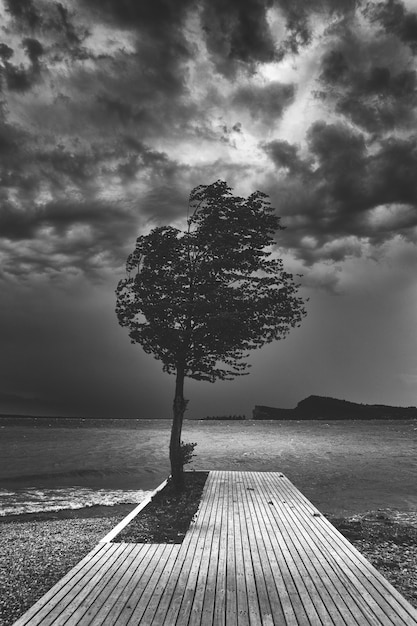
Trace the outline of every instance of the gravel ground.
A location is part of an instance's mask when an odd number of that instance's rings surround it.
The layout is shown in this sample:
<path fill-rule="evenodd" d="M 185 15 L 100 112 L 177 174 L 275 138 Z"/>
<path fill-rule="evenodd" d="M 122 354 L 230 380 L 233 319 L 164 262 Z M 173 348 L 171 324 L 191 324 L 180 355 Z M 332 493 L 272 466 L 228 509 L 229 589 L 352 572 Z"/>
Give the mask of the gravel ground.
<path fill-rule="evenodd" d="M 332 523 L 409 602 L 417 609 L 417 512 L 402 512 L 385 509 L 345 518 L 328 518 Z"/>

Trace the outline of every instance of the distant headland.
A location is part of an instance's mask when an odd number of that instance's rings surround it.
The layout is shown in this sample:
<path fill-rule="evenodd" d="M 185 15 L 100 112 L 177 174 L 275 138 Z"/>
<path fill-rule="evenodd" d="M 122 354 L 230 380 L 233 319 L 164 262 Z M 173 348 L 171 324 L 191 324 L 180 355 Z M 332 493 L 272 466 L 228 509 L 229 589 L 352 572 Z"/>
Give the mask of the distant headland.
<path fill-rule="evenodd" d="M 253 410 L 252 420 L 324 420 L 347 419 L 417 419 L 417 407 L 399 407 L 373 404 L 375 405 L 361 404 L 333 398 L 312 395 L 298 403 L 296 407 L 292 409 L 283 409 L 257 405 Z"/>

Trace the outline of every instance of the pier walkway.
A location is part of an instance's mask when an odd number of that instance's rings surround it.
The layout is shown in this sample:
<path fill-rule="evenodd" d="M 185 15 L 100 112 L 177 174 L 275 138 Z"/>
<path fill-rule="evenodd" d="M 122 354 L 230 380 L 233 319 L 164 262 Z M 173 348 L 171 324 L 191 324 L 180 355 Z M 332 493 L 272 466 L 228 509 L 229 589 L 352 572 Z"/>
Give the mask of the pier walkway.
<path fill-rule="evenodd" d="M 181 545 L 111 543 L 111 534 L 106 538 L 25 614 L 16 622 L 14 626 L 138 626 L 410 626 L 417 625 L 417 612 L 293 485 L 284 475 L 276 472 L 242 472 L 210 471 L 198 512 Z"/>

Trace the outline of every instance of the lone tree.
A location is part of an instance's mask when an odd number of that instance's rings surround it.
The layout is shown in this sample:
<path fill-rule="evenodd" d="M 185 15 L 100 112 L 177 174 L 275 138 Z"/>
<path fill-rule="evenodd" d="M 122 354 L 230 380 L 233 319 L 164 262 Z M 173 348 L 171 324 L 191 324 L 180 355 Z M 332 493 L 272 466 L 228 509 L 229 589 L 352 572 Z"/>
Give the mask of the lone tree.
<path fill-rule="evenodd" d="M 183 418 L 187 403 L 184 397 L 184 377 L 213 382 L 217 380 L 229 380 L 246 373 L 250 366 L 246 361 L 249 351 L 286 336 L 292 327 L 298 326 L 306 313 L 292 274 L 284 271 L 282 261 L 271 254 L 275 233 L 283 228 L 266 195 L 258 191 L 245 198 L 234 196 L 226 182 L 218 181 L 210 185 L 201 185 L 192 190 L 189 203 L 189 215 L 185 232 L 170 226 L 154 228 L 149 234 L 138 237 L 135 249 L 126 261 L 127 276 L 118 283 L 116 311 L 120 325 L 128 328 L 132 343 L 139 343 L 146 353 L 152 354 L 163 363 L 163 370 L 176 376 L 170 448 L 171 476 L 178 489 L 183 485 L 183 453 L 181 439 Z"/>

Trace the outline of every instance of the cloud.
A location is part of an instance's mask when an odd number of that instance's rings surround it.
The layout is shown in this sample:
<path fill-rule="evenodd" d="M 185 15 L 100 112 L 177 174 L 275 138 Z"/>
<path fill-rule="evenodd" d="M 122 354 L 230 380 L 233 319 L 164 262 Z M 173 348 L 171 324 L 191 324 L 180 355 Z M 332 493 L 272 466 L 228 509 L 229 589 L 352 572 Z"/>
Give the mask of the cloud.
<path fill-rule="evenodd" d="M 6 9 L 16 20 L 16 22 L 23 26 L 26 26 L 33 29 L 39 25 L 42 21 L 41 15 L 37 8 L 32 0 L 5 0 Z"/>
<path fill-rule="evenodd" d="M 81 4 L 89 8 L 92 12 L 95 18 L 104 21 L 109 21 L 111 24 L 116 23 L 126 28 L 139 28 L 150 29 L 155 32 L 161 32 L 171 28 L 176 29 L 183 21 L 187 11 L 193 4 L 192 0 L 155 0 L 152 2 L 143 2 L 139 3 L 134 0 L 126 0 L 124 3 L 117 0 L 110 0 L 104 4 L 98 0 L 81 0 Z"/>
<path fill-rule="evenodd" d="M 182 92 L 184 85 L 184 63 L 192 57 L 192 48 L 189 44 L 183 29 L 188 10 L 192 8 L 193 4 L 191 0 L 170 1 L 158 0 L 151 2 L 137 2 L 130 0 L 121 3 L 116 0 L 111 0 L 104 4 L 98 0 L 80 0 L 82 6 L 88 9 L 94 22 L 115 25 L 126 31 L 132 31 L 135 35 L 137 74 L 136 80 L 141 80 L 151 89 L 173 94 Z"/>
<path fill-rule="evenodd" d="M 386 33 L 395 33 L 399 38 L 402 41 L 410 47 L 413 53 L 417 53 L 417 12 L 411 12 L 407 10 L 401 0 L 386 0 L 385 2 L 367 3 L 365 7 L 365 14 L 370 20 L 379 24 Z"/>
<path fill-rule="evenodd" d="M 331 16 L 343 17 L 353 12 L 357 4 L 355 0 L 313 0 L 309 2 L 302 0 L 240 0 L 214 1 L 204 0 L 202 14 L 202 25 L 206 38 L 207 48 L 216 69 L 219 73 L 230 78 L 235 77 L 241 71 L 252 74 L 259 65 L 281 60 L 288 55 L 294 56 L 311 43 L 315 30 L 317 21 L 326 20 Z"/>
<path fill-rule="evenodd" d="M 274 141 L 264 143 L 262 147 L 270 157 L 277 168 L 287 170 L 291 175 L 302 174 L 309 174 L 311 164 L 299 156 L 299 147 L 284 140 L 272 140 Z"/>
<path fill-rule="evenodd" d="M 15 65 L 10 60 L 14 54 L 14 50 L 6 44 L 1 44 L 0 49 L 0 56 L 3 60 L 3 68 L 1 68 L 0 73 L 4 75 L 8 89 L 12 91 L 25 92 L 32 88 L 40 79 L 40 69 L 41 71 L 40 59 L 44 53 L 43 47 L 37 39 L 29 38 L 23 38 L 21 46 L 25 51 L 31 65 L 27 69 L 23 64 Z"/>
<path fill-rule="evenodd" d="M 100 275 L 121 267 L 128 251 L 127 247 L 135 237 L 139 228 L 139 220 L 135 213 L 116 203 L 112 204 L 104 202 L 76 203 L 54 201 L 35 211 L 30 212 L 14 211 L 8 208 L 0 214 L 0 231 L 2 238 L 3 259 L 1 273 L 3 277 L 12 277 L 42 274 L 59 275 L 65 276 L 83 273 L 97 279 Z"/>
<path fill-rule="evenodd" d="M 291 84 L 284 84 L 277 82 L 272 82 L 264 86 L 243 86 L 236 90 L 231 101 L 241 110 L 248 110 L 253 120 L 258 120 L 266 124 L 270 124 L 282 117 L 283 111 L 294 101 L 295 93 L 295 87 Z"/>
<path fill-rule="evenodd" d="M 133 239 L 139 227 L 182 220 L 192 186 L 223 178 L 242 193 L 250 193 L 254 186 L 270 193 L 288 227 L 285 233 L 287 245 L 309 264 L 367 253 L 367 246 L 387 241 L 395 230 L 411 241 L 414 235 L 416 139 L 406 135 L 415 121 L 417 80 L 410 47 L 404 39 L 413 24 L 405 10 L 390 33 L 382 12 L 361 14 L 353 2 L 246 0 L 195 4 L 189 0 L 148 3 L 82 0 L 70 4 L 26 1 L 8 4 L 9 26 L 0 50 L 5 80 L 3 120 L 0 126 L 0 150 L 4 158 L 0 176 L 3 207 L 0 236 L 19 257 L 17 242 L 25 242 L 28 267 L 33 267 L 37 240 L 44 243 L 50 235 L 51 272 L 61 266 L 58 248 L 65 250 L 72 268 L 78 261 L 80 272 L 97 266 L 100 248 L 107 266 L 119 263 L 124 250 L 122 238 Z M 306 67 L 314 71 L 316 63 L 325 97 L 318 112 L 332 123 L 310 120 Z M 281 136 L 295 110 L 295 125 L 309 128 L 308 133 L 296 144 Z M 39 268 L 47 269 L 47 255 L 40 254 Z M 17 264 L 21 273 L 26 261 Z"/>
<path fill-rule="evenodd" d="M 365 12 L 366 20 L 361 20 L 357 13 L 349 20 L 330 29 L 322 57 L 320 79 L 324 90 L 319 94 L 325 102 L 332 104 L 337 112 L 342 114 L 359 127 L 370 134 L 378 135 L 402 128 L 409 129 L 415 126 L 417 98 L 417 75 L 413 65 L 412 55 L 401 37 L 393 35 L 396 29 L 393 25 L 382 32 L 376 26 L 378 19 L 370 9 Z M 391 7 L 395 4 L 399 7 L 399 3 L 388 2 L 385 8 Z M 379 3 L 380 11 L 383 3 Z M 414 16 L 417 21 L 417 12 Z"/>
<path fill-rule="evenodd" d="M 339 261 L 349 257 L 371 254 L 371 246 L 379 246 L 400 234 L 406 241 L 417 242 L 417 184 L 415 173 L 417 166 L 417 136 L 406 139 L 389 138 L 381 142 L 379 148 L 369 152 L 364 135 L 343 124 L 328 124 L 317 121 L 310 129 L 308 135 L 308 156 L 301 157 L 297 147 L 286 142 L 270 142 L 263 147 L 277 168 L 277 179 L 270 181 L 269 191 L 279 213 L 285 217 L 284 223 L 289 227 L 284 236 L 288 246 L 293 248 L 297 255 L 308 263 L 313 263 L 323 260 Z"/>
<path fill-rule="evenodd" d="M 253 70 L 255 63 L 272 61 L 276 55 L 276 49 L 267 19 L 267 9 L 273 5 L 272 0 L 229 0 L 225 3 L 221 0 L 205 1 L 202 16 L 203 29 L 206 35 L 207 48 L 218 72 L 227 76 L 233 76 L 239 67 Z"/>

